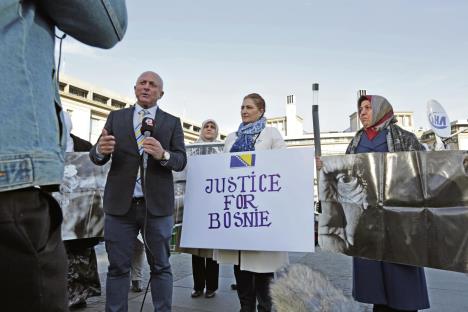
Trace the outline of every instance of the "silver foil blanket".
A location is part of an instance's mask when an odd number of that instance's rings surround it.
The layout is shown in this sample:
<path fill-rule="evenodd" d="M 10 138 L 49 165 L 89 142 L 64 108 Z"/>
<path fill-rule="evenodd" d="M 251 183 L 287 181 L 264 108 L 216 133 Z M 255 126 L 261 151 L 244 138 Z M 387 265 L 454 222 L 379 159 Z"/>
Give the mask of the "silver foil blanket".
<path fill-rule="evenodd" d="M 73 152 L 71 153 L 66 153 L 64 179 L 59 192 L 53 193 L 53 195 L 60 205 L 63 213 L 62 236 L 63 240 L 97 237 L 103 237 L 104 233 L 104 225 L 103 194 L 106 181 L 111 162 L 103 166 L 96 166 L 90 161 L 88 152 Z M 185 184 L 186 170 L 182 172 L 173 172 L 174 176 L 175 196 L 175 231 L 179 237 L 183 213 L 183 199 L 185 188 Z M 187 155 L 200 155 L 217 153 L 223 150 L 223 143 L 199 143 L 201 144 L 186 145 Z"/>
<path fill-rule="evenodd" d="M 60 188 L 60 192 L 53 193 L 53 195 L 60 205 L 63 213 L 62 236 L 63 240 L 97 237 L 103 237 L 104 227 L 103 195 L 106 179 L 110 166 L 110 162 L 103 166 L 96 166 L 90 161 L 88 152 L 73 152 L 71 153 L 66 153 L 65 160 L 64 180 Z"/>
<path fill-rule="evenodd" d="M 322 248 L 352 256 L 461 272 L 468 272 L 468 151 L 437 151 L 427 152 L 373 153 L 322 157 L 323 167 L 320 173 L 319 189 L 322 211 L 319 218 L 319 243 Z"/>

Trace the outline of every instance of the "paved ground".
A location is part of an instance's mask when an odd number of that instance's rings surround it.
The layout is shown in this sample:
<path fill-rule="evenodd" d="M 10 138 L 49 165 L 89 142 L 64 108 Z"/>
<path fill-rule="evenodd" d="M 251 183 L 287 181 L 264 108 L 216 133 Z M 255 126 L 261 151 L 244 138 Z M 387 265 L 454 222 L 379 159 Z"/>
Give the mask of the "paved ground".
<path fill-rule="evenodd" d="M 191 256 L 186 254 L 174 254 L 171 258 L 174 277 L 173 312 L 184 312 L 188 311 L 201 312 L 221 311 L 226 312 L 240 311 L 236 293 L 230 289 L 230 284 L 234 282 L 232 266 L 228 265 L 221 265 L 219 289 L 215 298 L 210 299 L 200 298 L 192 299 L 190 295 L 193 284 L 191 269 Z M 430 295 L 431 309 L 425 311 L 434 312 L 438 311 L 451 312 L 459 312 L 468 311 L 468 276 L 464 274 L 439 270 L 427 269 L 426 274 Z M 351 296 L 351 258 L 346 256 L 318 250 L 314 253 L 296 253 L 290 254 L 290 262 L 306 264 L 313 269 L 321 272 L 338 288 L 342 289 L 346 296 Z M 105 276 L 107 269 L 107 261 L 104 249 L 101 244 L 97 249 L 100 276 L 103 287 L 103 294 L 105 294 Z M 76 311 L 96 312 L 104 310 L 105 295 L 99 297 L 89 298 L 87 308 Z M 129 292 L 129 312 L 139 312 L 143 299 L 144 293 L 135 293 Z M 148 294 L 142 311 L 153 312 L 150 293 Z M 371 311 L 370 306 L 362 304 L 362 311 Z M 148 274 L 148 268 L 145 269 Z"/>

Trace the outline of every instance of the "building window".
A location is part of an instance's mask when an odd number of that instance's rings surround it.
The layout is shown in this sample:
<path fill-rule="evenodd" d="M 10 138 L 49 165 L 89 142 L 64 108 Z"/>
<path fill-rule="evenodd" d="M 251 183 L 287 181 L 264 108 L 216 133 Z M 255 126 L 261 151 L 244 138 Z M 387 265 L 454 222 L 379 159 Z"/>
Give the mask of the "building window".
<path fill-rule="evenodd" d="M 191 125 L 185 122 L 183 122 L 183 128 L 188 129 L 188 131 L 191 127 Z"/>
<path fill-rule="evenodd" d="M 200 132 L 201 128 L 197 126 L 193 126 L 193 130 L 196 132 Z"/>
<path fill-rule="evenodd" d="M 90 124 L 90 134 L 89 136 L 90 142 L 94 144 L 98 139 L 101 134 L 102 130 L 103 129 L 105 124 L 105 120 L 103 119 L 97 118 L 94 116 L 95 117 L 91 117 Z"/>
<path fill-rule="evenodd" d="M 126 105 L 126 103 L 113 99 L 111 101 L 111 106 L 114 107 L 121 109 L 125 107 Z"/>
<path fill-rule="evenodd" d="M 96 93 L 93 93 L 93 101 L 95 101 L 103 104 L 107 104 L 109 99 L 109 98 Z"/>
<path fill-rule="evenodd" d="M 60 82 L 59 85 L 59 90 L 63 92 L 65 89 L 66 83 Z"/>
<path fill-rule="evenodd" d="M 71 85 L 69 87 L 69 93 L 75 95 L 79 97 L 86 98 L 87 98 L 88 92 L 88 91 Z"/>
<path fill-rule="evenodd" d="M 399 116 L 397 116 L 398 123 L 402 126 L 403 126 L 403 118 L 400 114 Z"/>

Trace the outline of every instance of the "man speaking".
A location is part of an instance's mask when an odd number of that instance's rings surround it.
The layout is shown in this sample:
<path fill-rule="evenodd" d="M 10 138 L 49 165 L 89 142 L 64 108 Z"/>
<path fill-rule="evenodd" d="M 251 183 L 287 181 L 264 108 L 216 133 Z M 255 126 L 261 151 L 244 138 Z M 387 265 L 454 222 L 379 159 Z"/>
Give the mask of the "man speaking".
<path fill-rule="evenodd" d="M 163 95 L 163 81 L 157 73 L 147 71 L 139 75 L 134 88 L 137 102 L 133 107 L 111 112 L 100 137 L 97 143 L 90 152 L 90 158 L 96 165 L 103 165 L 112 158 L 112 162 L 104 192 L 105 228 L 105 240 L 109 261 L 109 265 L 106 288 L 106 311 L 128 311 L 129 274 L 136 237 L 141 230 L 145 242 L 146 252 L 151 271 L 151 292 L 155 311 L 171 311 L 173 278 L 169 261 L 170 251 L 169 244 L 173 226 L 174 196 L 172 170 L 177 171 L 183 170 L 186 164 L 186 157 L 183 133 L 179 119 L 163 111 L 158 107 L 157 102 Z M 142 166 L 147 156 L 147 167 Z"/>

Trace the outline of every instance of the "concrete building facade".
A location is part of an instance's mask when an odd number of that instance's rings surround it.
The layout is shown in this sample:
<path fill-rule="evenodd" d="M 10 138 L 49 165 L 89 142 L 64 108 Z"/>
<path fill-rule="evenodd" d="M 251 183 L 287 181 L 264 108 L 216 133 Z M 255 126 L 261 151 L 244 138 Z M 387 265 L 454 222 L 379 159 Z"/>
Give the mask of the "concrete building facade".
<path fill-rule="evenodd" d="M 59 86 L 61 100 L 64 111 L 66 111 L 70 114 L 73 125 L 72 133 L 94 144 L 97 140 L 105 124 L 107 117 L 111 111 L 132 106 L 135 102 L 135 100 L 98 87 L 78 80 L 61 74 Z M 201 129 L 201 123 L 197 123 L 184 118 L 181 122 L 184 133 L 185 143 L 191 143 L 198 139 Z M 220 132 L 221 141 L 225 139 L 226 135 Z"/>
<path fill-rule="evenodd" d="M 299 137 L 303 135 L 303 118 L 297 115 L 297 111 L 295 101 L 295 95 L 288 95 L 286 99 L 286 115 L 279 117 L 268 118 L 267 125 L 278 129 L 284 138 Z"/>
<path fill-rule="evenodd" d="M 63 109 L 70 114 L 74 126 L 73 133 L 78 136 L 89 141 L 94 144 L 97 140 L 103 128 L 108 115 L 112 111 L 133 105 L 135 100 L 81 81 L 62 74 L 59 86 Z M 295 95 L 287 95 L 285 106 L 286 116 L 269 118 L 267 122 L 268 126 L 276 127 L 280 131 L 289 147 L 295 147 L 314 146 L 314 133 L 304 133 L 303 126 L 303 118 L 297 115 Z M 357 128 L 357 113 L 353 112 L 350 116 L 350 128 L 343 131 L 324 132 L 320 133 L 321 141 L 322 155 L 330 155 L 343 154 L 354 135 Z M 181 121 L 186 143 L 193 143 L 199 136 L 201 129 L 201 124 L 184 118 Z M 408 130 L 414 132 L 413 112 L 395 112 L 396 117 L 399 121 L 399 125 Z M 455 139 L 461 142 L 465 142 L 465 133 Z M 224 140 L 226 136 L 220 128 L 220 139 Z M 457 126 L 453 129 L 458 129 L 463 125 Z M 430 132 L 425 136 L 430 138 Z"/>
<path fill-rule="evenodd" d="M 466 120 L 456 120 L 451 122 L 451 137 L 446 141 L 446 145 L 448 149 L 453 150 L 468 150 L 468 119 Z M 422 143 L 426 144 L 427 147 L 432 150 L 435 149 L 437 143 L 435 134 L 434 134 L 433 130 L 427 130 L 422 134 L 420 139 Z"/>
<path fill-rule="evenodd" d="M 303 120 L 296 112 L 296 102 L 294 94 L 287 96 L 285 105 L 286 109 L 286 116 L 274 117 L 267 120 L 268 126 L 276 127 L 284 137 L 288 147 L 297 147 L 314 146 L 314 133 L 308 133 L 303 131 Z M 358 120 L 357 111 L 348 116 L 350 127 L 343 131 L 320 132 L 321 151 L 323 156 L 331 155 L 344 154 L 348 146 L 358 129 L 362 128 L 362 124 Z M 404 111 L 395 112 L 395 116 L 398 121 L 398 125 L 411 132 L 415 132 L 413 116 L 413 112 Z"/>

